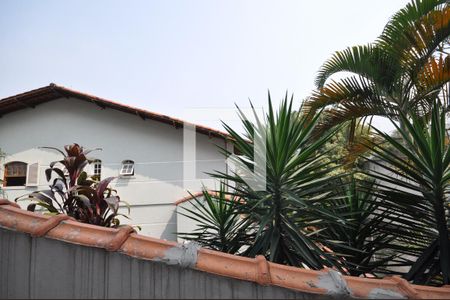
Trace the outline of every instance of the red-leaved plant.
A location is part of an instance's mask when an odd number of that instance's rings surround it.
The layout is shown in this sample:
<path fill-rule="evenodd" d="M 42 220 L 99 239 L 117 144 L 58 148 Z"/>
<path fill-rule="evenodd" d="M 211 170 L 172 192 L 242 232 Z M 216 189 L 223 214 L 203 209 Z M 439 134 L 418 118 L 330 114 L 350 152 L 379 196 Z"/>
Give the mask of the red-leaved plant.
<path fill-rule="evenodd" d="M 65 152 L 59 149 L 51 147 L 41 147 L 47 149 L 51 149 L 57 151 L 63 155 L 63 160 L 52 162 L 49 167 L 45 172 L 47 181 L 52 182 L 49 190 L 36 191 L 26 195 L 16 198 L 16 201 L 21 200 L 30 200 L 34 202 L 26 208 L 30 211 L 34 211 L 37 206 L 45 209 L 51 214 L 66 214 L 81 222 L 96 225 L 107 227 L 117 227 L 121 224 L 117 216 L 129 217 L 118 213 L 119 203 L 122 202 L 126 204 L 129 214 L 129 205 L 125 202 L 117 195 L 117 191 L 109 187 L 110 182 L 115 178 L 113 176 L 100 181 L 95 180 L 87 175 L 84 169 L 87 165 L 93 161 L 86 156 L 94 150 L 87 150 L 75 143 L 64 147 Z"/>

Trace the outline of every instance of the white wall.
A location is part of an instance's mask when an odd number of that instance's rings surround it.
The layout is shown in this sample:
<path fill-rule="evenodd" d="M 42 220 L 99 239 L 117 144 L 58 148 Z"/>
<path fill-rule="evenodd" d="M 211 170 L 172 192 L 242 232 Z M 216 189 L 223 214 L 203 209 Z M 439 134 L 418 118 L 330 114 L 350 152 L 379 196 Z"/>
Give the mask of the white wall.
<path fill-rule="evenodd" d="M 187 215 L 189 216 L 193 216 L 191 213 L 184 209 L 192 210 L 196 211 L 194 204 L 197 204 L 196 203 L 195 199 L 190 199 L 184 202 L 183 202 L 178 205 L 177 210 L 185 215 L 179 214 L 178 215 L 177 232 L 184 233 L 194 232 L 194 230 L 198 228 L 197 224 L 198 222 L 186 216 Z M 203 195 L 199 196 L 195 198 L 201 202 L 201 203 L 205 203 L 205 200 Z M 183 240 L 184 239 L 178 238 L 178 242 L 182 242 Z"/>
<path fill-rule="evenodd" d="M 47 185 L 44 172 L 50 162 L 61 158 L 59 154 L 50 150 L 37 148 L 41 146 L 50 146 L 59 148 L 75 142 L 87 148 L 102 148 L 102 151 L 93 152 L 90 156 L 102 160 L 102 179 L 111 176 L 118 176 L 121 162 L 126 159 L 135 160 L 135 176 L 115 179 L 112 184 L 118 191 L 119 197 L 131 204 L 131 224 L 141 225 L 143 234 L 174 240 L 177 229 L 177 219 L 174 202 L 188 194 L 183 187 L 183 129 L 151 120 L 143 120 L 137 116 L 111 109 L 102 109 L 95 104 L 72 98 L 64 98 L 39 105 L 34 109 L 28 108 L 0 117 L 0 147 L 6 154 L 5 162 L 22 161 L 30 164 L 38 162 L 40 166 L 40 179 L 38 189 L 45 189 Z M 225 171 L 226 169 L 224 157 L 219 153 L 217 145 L 225 146 L 224 140 L 197 133 L 196 138 L 197 153 L 196 160 L 197 177 L 201 177 L 202 181 L 189 181 L 191 192 L 200 191 L 202 183 L 214 189 L 214 182 L 203 172 L 216 170 Z M 23 187 L 5 187 L 6 196 L 11 200 L 37 188 Z M 0 175 L 3 178 L 3 169 Z M 27 205 L 22 203 L 23 208 Z"/>

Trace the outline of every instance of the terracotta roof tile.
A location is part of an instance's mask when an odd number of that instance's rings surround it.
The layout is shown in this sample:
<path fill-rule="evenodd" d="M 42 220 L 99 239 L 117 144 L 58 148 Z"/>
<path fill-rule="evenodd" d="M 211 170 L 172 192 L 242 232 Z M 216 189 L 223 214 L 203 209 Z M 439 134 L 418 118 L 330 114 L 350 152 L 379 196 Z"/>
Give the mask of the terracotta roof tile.
<path fill-rule="evenodd" d="M 189 195 L 175 201 L 174 204 L 177 206 L 183 203 L 193 200 L 194 198 L 198 198 L 203 196 L 203 191 L 197 191 L 199 192 L 191 193 Z M 207 193 L 212 196 L 215 197 L 219 195 L 220 194 L 216 191 L 211 190 L 207 190 Z M 225 199 L 229 201 L 233 197 L 230 195 L 226 194 L 225 197 Z"/>
<path fill-rule="evenodd" d="M 204 192 L 200 191 L 198 192 L 197 192 L 189 194 L 189 195 L 177 200 L 174 204 L 177 206 L 185 202 L 187 202 L 195 198 L 202 197 Z M 209 194 L 213 193 L 215 192 L 209 191 L 208 192 Z"/>
<path fill-rule="evenodd" d="M 188 267 L 213 274 L 254 282 L 264 285 L 272 285 L 312 294 L 331 294 L 361 298 L 419 298 L 450 299 L 450 286 L 434 287 L 414 285 L 399 277 L 388 277 L 381 279 L 374 279 L 345 276 L 334 270 L 328 269 L 317 271 L 304 269 L 267 262 L 263 256 L 259 256 L 254 259 L 227 254 L 197 247 L 193 244 L 181 245 L 174 242 L 153 238 L 137 234 L 128 226 L 117 229 L 107 228 L 85 224 L 60 216 L 47 216 L 23 210 L 17 207 L 16 204 L 3 199 L 0 203 L 0 226 L 7 229 L 36 235 L 38 233 L 44 234 L 45 237 L 85 246 L 103 248 L 110 251 L 116 251 L 139 259 L 152 260 Z"/>

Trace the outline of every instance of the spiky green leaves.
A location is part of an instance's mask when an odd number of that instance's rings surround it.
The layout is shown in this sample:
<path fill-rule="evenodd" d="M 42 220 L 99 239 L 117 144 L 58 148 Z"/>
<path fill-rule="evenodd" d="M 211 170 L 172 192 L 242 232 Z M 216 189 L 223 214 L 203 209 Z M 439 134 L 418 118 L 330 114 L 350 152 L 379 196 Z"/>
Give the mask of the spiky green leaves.
<path fill-rule="evenodd" d="M 450 189 L 450 148 L 446 125 L 446 114 L 439 102 L 435 102 L 431 114 L 430 120 L 413 116 L 409 118 L 402 114 L 400 116 L 402 123 L 401 127 L 394 123 L 401 137 L 397 139 L 387 134 L 379 132 L 386 142 L 382 144 L 369 143 L 368 147 L 375 153 L 375 157 L 369 160 L 378 167 L 369 174 L 379 182 L 378 196 L 383 200 L 380 209 L 389 212 L 383 220 L 391 223 L 390 232 L 398 237 L 397 251 L 417 258 L 406 278 L 416 283 L 439 283 L 448 284 L 450 280 L 450 233 L 448 225 L 448 200 Z"/>

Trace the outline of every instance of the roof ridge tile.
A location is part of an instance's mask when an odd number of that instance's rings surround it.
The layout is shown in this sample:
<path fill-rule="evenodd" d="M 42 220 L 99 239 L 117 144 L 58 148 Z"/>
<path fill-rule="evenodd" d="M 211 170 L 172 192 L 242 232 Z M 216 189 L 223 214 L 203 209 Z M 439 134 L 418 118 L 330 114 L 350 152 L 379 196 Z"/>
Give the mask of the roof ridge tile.
<path fill-rule="evenodd" d="M 71 217 L 67 215 L 62 214 L 53 216 L 40 224 L 40 225 L 36 227 L 30 232 L 31 236 L 36 237 L 40 237 L 44 236 L 51 230 L 57 226 L 63 221 L 70 219 L 74 220 L 76 220 Z"/>

